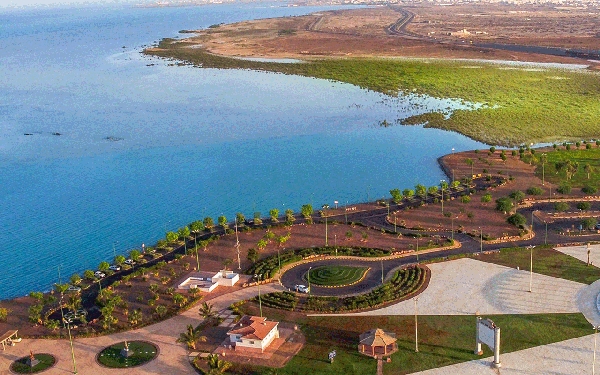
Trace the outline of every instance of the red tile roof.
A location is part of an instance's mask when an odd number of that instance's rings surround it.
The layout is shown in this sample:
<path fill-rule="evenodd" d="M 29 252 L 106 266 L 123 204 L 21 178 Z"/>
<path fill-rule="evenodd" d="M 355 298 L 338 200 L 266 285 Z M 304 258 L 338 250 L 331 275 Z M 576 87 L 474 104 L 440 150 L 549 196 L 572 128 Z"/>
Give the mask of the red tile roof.
<path fill-rule="evenodd" d="M 263 340 L 269 333 L 274 328 L 278 326 L 278 322 L 272 321 L 267 321 L 266 318 L 254 316 L 245 316 L 226 334 L 230 335 L 234 334 L 241 335 L 243 339 L 254 339 Z"/>

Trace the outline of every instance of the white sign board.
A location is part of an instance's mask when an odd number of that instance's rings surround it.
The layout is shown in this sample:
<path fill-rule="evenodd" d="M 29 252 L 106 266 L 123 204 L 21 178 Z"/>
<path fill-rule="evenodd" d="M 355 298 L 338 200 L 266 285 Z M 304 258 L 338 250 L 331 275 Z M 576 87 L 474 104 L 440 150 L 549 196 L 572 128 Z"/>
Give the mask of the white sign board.
<path fill-rule="evenodd" d="M 480 342 L 485 344 L 492 350 L 494 350 L 495 344 L 495 324 L 491 320 L 487 319 L 481 319 L 479 322 L 479 336 L 478 338 Z"/>

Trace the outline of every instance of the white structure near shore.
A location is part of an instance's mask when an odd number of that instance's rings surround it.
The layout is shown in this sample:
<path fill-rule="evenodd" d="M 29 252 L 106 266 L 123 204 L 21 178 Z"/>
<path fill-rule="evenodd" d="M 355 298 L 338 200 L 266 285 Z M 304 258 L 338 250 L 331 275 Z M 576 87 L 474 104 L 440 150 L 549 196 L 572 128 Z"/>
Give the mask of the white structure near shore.
<path fill-rule="evenodd" d="M 178 285 L 178 289 L 190 289 L 197 288 L 204 292 L 211 292 L 218 286 L 234 286 L 239 280 L 239 274 L 232 271 L 222 270 L 215 274 L 208 272 L 195 272 Z"/>

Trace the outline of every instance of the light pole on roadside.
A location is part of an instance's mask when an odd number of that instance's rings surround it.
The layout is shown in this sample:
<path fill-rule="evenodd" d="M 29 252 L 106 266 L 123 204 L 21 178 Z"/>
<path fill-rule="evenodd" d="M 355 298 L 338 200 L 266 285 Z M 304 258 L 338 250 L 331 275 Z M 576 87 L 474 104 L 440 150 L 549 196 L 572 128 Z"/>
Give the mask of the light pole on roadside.
<path fill-rule="evenodd" d="M 479 227 L 480 233 L 480 254 L 482 253 L 483 241 L 482 233 L 482 229 L 483 228 Z"/>
<path fill-rule="evenodd" d="M 334 234 L 334 240 L 335 254 L 337 257 L 337 234 Z"/>
<path fill-rule="evenodd" d="M 444 212 L 444 187 L 446 183 L 445 179 L 440 181 L 441 193 L 441 207 L 442 215 Z"/>
<path fill-rule="evenodd" d="M 262 317 L 263 316 L 262 311 L 261 292 L 260 291 L 260 283 L 261 275 L 259 274 L 255 274 L 256 279 L 257 277 L 258 283 L 258 289 L 259 305 L 260 317 Z"/>
<path fill-rule="evenodd" d="M 532 290 L 532 277 L 533 273 L 532 268 L 533 250 L 535 246 L 531 245 L 527 247 L 530 249 L 530 276 L 529 291 L 531 294 Z"/>
<path fill-rule="evenodd" d="M 596 357 L 597 339 L 597 333 L 600 326 L 593 325 L 594 333 L 594 349 L 593 354 L 592 371 L 592 375 L 595 375 L 595 363 Z"/>
<path fill-rule="evenodd" d="M 419 248 L 419 237 L 416 237 L 416 255 L 417 265 L 419 262 L 419 252 L 418 254 Z"/>
<path fill-rule="evenodd" d="M 308 284 L 308 290 L 309 296 L 311 295 L 311 291 L 310 278 L 310 272 L 312 268 L 312 267 L 313 266 L 309 267 L 309 270 L 307 274 Z"/>
<path fill-rule="evenodd" d="M 548 229 L 548 225 L 547 221 L 544 221 L 545 227 L 545 231 L 544 244 L 547 245 Z"/>
<path fill-rule="evenodd" d="M 70 322 L 67 322 L 67 327 L 69 338 L 70 345 L 72 358 L 73 368 L 73 374 L 77 374 L 76 364 L 74 352 L 73 343 L 72 337 L 70 329 Z"/>
<path fill-rule="evenodd" d="M 417 306 L 418 298 L 414 297 L 416 298 L 413 298 L 415 309 L 415 352 L 419 352 L 418 347 L 418 311 Z"/>

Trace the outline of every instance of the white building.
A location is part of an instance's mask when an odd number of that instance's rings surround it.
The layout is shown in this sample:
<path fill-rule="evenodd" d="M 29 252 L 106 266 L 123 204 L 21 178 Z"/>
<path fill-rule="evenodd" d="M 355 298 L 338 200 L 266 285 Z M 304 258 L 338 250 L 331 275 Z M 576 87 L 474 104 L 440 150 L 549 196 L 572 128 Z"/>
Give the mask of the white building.
<path fill-rule="evenodd" d="M 266 318 L 254 316 L 243 316 L 239 322 L 226 334 L 229 335 L 231 344 L 235 346 L 235 351 L 242 350 L 249 351 L 258 350 L 262 353 L 270 345 L 274 339 L 279 338 L 278 322 L 272 321 L 267 321 Z"/>

